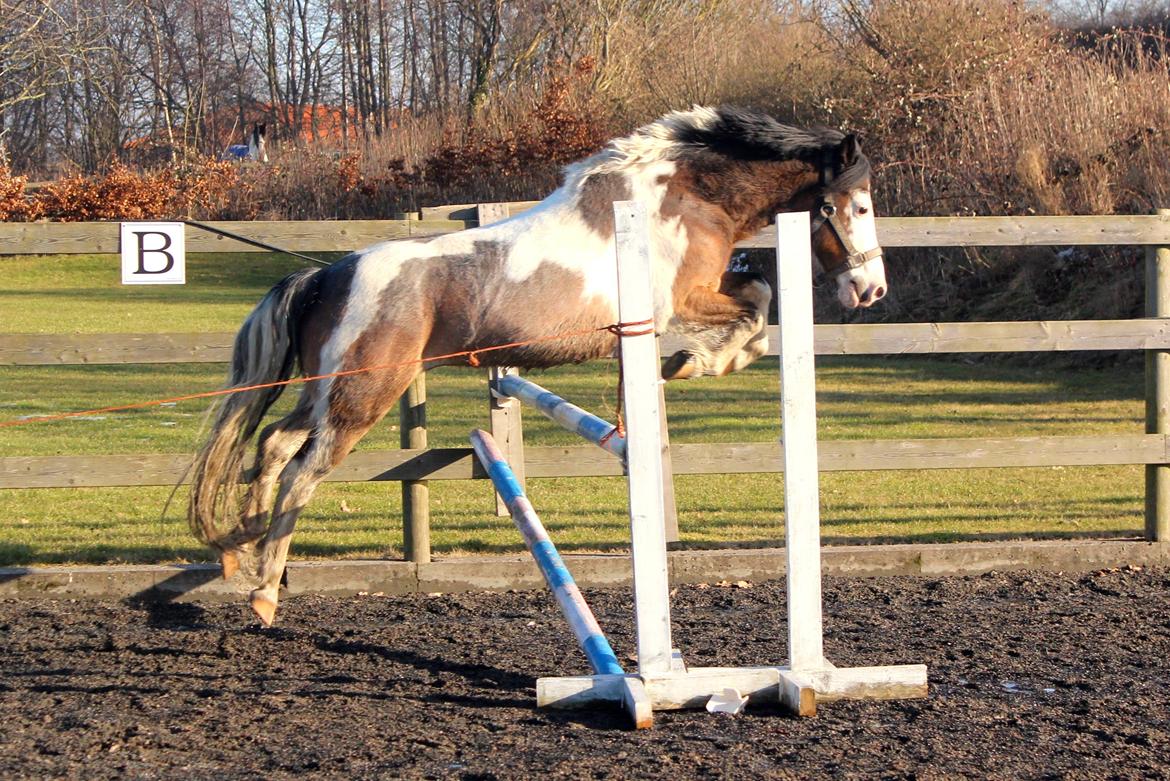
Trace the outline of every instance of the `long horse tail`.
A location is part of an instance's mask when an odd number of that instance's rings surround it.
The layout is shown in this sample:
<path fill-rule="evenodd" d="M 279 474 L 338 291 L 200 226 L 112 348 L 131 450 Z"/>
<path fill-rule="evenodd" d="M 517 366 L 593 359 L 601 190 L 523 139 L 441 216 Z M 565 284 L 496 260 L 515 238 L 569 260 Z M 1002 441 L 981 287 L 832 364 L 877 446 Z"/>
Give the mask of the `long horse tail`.
<path fill-rule="evenodd" d="M 242 490 L 240 486 L 241 470 L 248 446 L 266 412 L 282 393 L 286 385 L 277 385 L 227 394 L 212 408 L 210 434 L 194 461 L 188 507 L 188 519 L 192 532 L 202 542 L 222 551 L 232 547 L 241 522 Z M 315 286 L 315 277 L 322 269 L 306 269 L 291 274 L 271 289 L 246 319 L 234 341 L 228 388 L 243 388 L 287 381 L 293 374 L 297 357 L 297 323 Z"/>

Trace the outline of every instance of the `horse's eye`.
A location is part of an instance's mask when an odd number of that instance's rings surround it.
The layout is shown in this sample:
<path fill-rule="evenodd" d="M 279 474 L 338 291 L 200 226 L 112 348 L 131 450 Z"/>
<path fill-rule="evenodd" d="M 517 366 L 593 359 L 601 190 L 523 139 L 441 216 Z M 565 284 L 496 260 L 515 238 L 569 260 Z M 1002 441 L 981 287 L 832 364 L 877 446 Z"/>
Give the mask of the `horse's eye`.
<path fill-rule="evenodd" d="M 832 217 L 836 212 L 836 207 L 830 203 L 826 203 L 822 205 L 821 210 L 822 214 L 826 217 Z"/>
<path fill-rule="evenodd" d="M 863 216 L 869 213 L 869 208 L 864 206 L 860 206 L 857 210 L 858 216 Z"/>

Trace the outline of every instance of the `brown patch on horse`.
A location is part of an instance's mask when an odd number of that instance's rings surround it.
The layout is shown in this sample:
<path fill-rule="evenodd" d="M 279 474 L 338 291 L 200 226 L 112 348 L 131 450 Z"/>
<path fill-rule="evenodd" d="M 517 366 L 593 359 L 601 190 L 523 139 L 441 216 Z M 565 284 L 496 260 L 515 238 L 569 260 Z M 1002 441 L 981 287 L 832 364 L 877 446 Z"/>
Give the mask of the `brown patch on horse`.
<path fill-rule="evenodd" d="M 678 351 L 663 366 L 662 376 L 667 379 L 683 379 L 699 374 L 726 373 L 737 359 L 735 354 L 766 322 L 766 311 L 759 311 L 758 295 L 749 295 L 745 287 L 756 280 L 728 280 L 725 273 L 741 224 L 729 215 L 724 205 L 704 200 L 696 191 L 703 186 L 690 168 L 685 168 L 669 182 L 662 209 L 663 218 L 679 216 L 687 233 L 687 245 L 672 288 L 674 319 L 672 328 L 690 340 L 691 348 Z"/>
<path fill-rule="evenodd" d="M 509 280 L 502 266 L 507 262 L 506 248 L 492 242 L 478 242 L 469 256 L 446 256 L 428 260 L 414 282 L 417 294 L 426 300 L 443 302 L 434 315 L 434 326 L 423 352 L 429 357 L 486 348 L 569 333 L 574 336 L 477 354 L 475 362 L 487 366 L 515 366 L 521 368 L 542 368 L 612 355 L 617 339 L 606 331 L 591 331 L 613 323 L 616 316 L 604 299 L 584 300 L 584 277 L 551 261 L 544 261 L 524 280 Z M 462 358 L 443 363 L 468 364 L 468 360 Z"/>
<path fill-rule="evenodd" d="M 600 298 L 584 299 L 584 283 L 580 276 L 546 261 L 535 273 L 536 285 L 517 288 L 508 295 L 508 304 L 503 311 L 493 311 L 484 319 L 479 333 L 473 344 L 477 348 L 565 334 L 564 338 L 538 341 L 532 344 L 484 353 L 477 358 L 483 366 L 511 366 L 532 369 L 582 362 L 614 355 L 617 348 L 616 335 L 602 329 L 615 323 L 617 318 L 609 303 Z M 517 322 L 517 317 L 533 323 Z"/>
<path fill-rule="evenodd" d="M 615 232 L 613 205 L 615 201 L 629 200 L 632 196 L 629 184 L 625 176 L 618 174 L 597 174 L 589 177 L 582 186 L 577 202 L 580 215 L 589 228 L 604 238 L 612 237 Z"/>
<path fill-rule="evenodd" d="M 736 215 L 732 244 L 755 235 L 768 224 L 779 210 L 794 210 L 793 200 L 798 194 L 815 186 L 819 177 L 814 166 L 801 160 L 763 161 L 735 164 L 730 174 L 725 160 L 702 156 L 688 162 L 687 166 L 697 198 L 720 207 L 727 215 Z"/>
<path fill-rule="evenodd" d="M 716 205 L 703 200 L 695 194 L 696 182 L 688 172 L 682 172 L 671 178 L 661 208 L 662 217 L 668 219 L 676 217 L 681 218 L 687 237 L 687 248 L 674 281 L 672 296 L 676 316 L 690 320 L 692 314 L 700 314 L 710 310 L 711 295 L 723 296 L 715 310 L 723 312 L 721 323 L 743 311 L 743 306 L 735 303 L 733 299 L 718 292 L 721 276 L 727 266 L 734 243 L 735 225 L 725 210 Z"/>
<path fill-rule="evenodd" d="M 509 247 L 493 241 L 479 241 L 470 253 L 406 260 L 392 282 L 380 293 L 376 317 L 346 350 L 342 370 L 393 363 L 410 363 L 400 370 L 405 373 L 443 365 L 468 365 L 468 357 L 432 360 L 436 357 L 573 332 L 571 337 L 477 354 L 475 364 L 541 368 L 613 355 L 617 339 L 605 330 L 592 332 L 614 322 L 616 317 L 605 299 L 584 300 L 584 277 L 549 260 L 542 263 L 524 280 L 509 279 L 504 267 Z M 391 380 L 365 387 L 356 403 L 374 410 L 386 403 L 378 386 L 399 384 L 400 374 L 394 370 Z M 343 306 L 332 300 L 332 293 L 341 294 L 342 277 L 321 303 L 335 310 L 329 316 L 332 326 L 341 320 Z M 346 385 L 347 400 L 361 384 L 344 382 L 342 377 L 334 385 Z M 391 374 L 391 370 L 377 370 L 372 376 Z M 352 268 L 344 281 L 352 278 Z"/>
<path fill-rule="evenodd" d="M 315 291 L 306 300 L 303 313 L 297 318 L 297 333 L 299 357 L 302 374 L 310 376 L 320 374 L 320 360 L 322 348 L 340 325 L 344 316 L 357 263 L 361 255 L 351 255 L 324 269 L 317 275 Z"/>
<path fill-rule="evenodd" d="M 381 322 L 373 327 L 367 328 L 350 346 L 345 355 L 341 371 L 371 367 L 370 371 L 334 378 L 330 387 L 330 421 L 343 437 L 357 431 L 359 437 L 391 408 L 422 368 L 421 362 L 422 350 L 430 330 L 430 322 Z M 347 451 L 334 456 L 339 461 Z"/>

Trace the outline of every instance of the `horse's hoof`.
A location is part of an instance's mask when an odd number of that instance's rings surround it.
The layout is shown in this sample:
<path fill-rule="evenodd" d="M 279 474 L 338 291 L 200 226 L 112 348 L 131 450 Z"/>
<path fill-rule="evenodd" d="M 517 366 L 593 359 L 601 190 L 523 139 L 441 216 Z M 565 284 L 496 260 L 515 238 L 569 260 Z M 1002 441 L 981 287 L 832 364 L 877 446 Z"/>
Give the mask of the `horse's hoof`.
<path fill-rule="evenodd" d="M 239 571 L 239 559 L 235 553 L 231 551 L 223 551 L 221 554 L 221 560 L 222 576 L 225 581 L 231 578 Z"/>
<path fill-rule="evenodd" d="M 250 598 L 250 606 L 253 612 L 265 627 L 271 627 L 274 621 L 275 614 L 277 607 L 277 603 L 272 601 L 260 594 L 254 592 Z"/>
<path fill-rule="evenodd" d="M 677 352 L 664 362 L 661 373 L 663 380 L 688 379 L 695 376 L 698 362 L 693 354 L 684 350 Z"/>

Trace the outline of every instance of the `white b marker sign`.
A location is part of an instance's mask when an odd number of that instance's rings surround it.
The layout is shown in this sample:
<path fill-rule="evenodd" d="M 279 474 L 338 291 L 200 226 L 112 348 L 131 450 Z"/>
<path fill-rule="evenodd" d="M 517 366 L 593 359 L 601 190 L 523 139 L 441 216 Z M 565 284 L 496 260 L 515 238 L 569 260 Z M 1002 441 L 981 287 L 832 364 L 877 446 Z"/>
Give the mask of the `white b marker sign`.
<path fill-rule="evenodd" d="M 185 284 L 185 227 L 183 223 L 173 222 L 121 222 L 121 280 L 124 285 L 154 284 Z"/>

